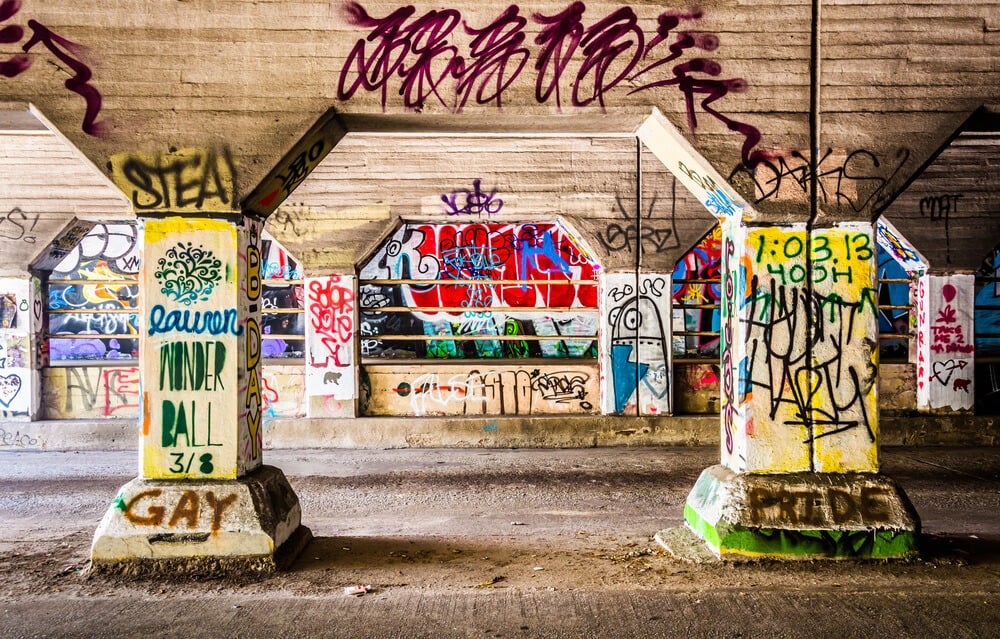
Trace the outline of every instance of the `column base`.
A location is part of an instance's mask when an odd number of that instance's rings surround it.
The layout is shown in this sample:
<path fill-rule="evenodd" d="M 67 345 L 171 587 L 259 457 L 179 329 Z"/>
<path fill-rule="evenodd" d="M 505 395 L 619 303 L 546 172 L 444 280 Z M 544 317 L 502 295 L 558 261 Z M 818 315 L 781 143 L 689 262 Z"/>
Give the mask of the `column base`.
<path fill-rule="evenodd" d="M 825 473 L 763 474 L 736 473 L 720 464 L 704 470 L 688 497 L 684 510 L 685 522 L 715 557 L 722 559 L 761 557 L 788 559 L 846 558 L 863 559 L 909 558 L 918 555 L 919 518 L 902 489 L 889 477 L 875 473 Z M 662 530 L 655 538 L 668 550 L 676 550 L 678 536 Z"/>
<path fill-rule="evenodd" d="M 102 574 L 133 575 L 156 573 L 196 575 L 215 575 L 239 573 L 270 573 L 289 565 L 311 539 L 311 532 L 300 524 L 301 510 L 297 496 L 281 470 L 270 466 L 263 466 L 244 477 L 232 480 L 149 480 L 137 478 L 123 486 L 96 531 L 91 550 L 92 571 Z"/>

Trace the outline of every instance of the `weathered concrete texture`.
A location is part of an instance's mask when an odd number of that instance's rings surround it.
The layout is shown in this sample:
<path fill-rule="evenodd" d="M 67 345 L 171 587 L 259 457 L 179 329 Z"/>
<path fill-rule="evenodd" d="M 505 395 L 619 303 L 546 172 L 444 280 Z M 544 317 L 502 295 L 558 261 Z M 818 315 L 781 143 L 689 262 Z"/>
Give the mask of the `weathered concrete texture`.
<path fill-rule="evenodd" d="M 264 449 L 313 448 L 422 448 L 430 447 L 545 448 L 608 446 L 708 446 L 720 444 L 719 415 L 676 415 L 651 417 L 594 416 L 570 419 L 555 417 L 423 417 L 332 419 L 274 418 L 263 423 Z M 0 421 L 0 450 L 130 450 L 136 447 L 139 435 L 136 421 L 132 419 L 93 419 L 89 420 Z M 937 445 L 994 446 L 1000 444 L 1000 418 L 994 416 L 882 414 L 879 423 L 880 445 L 933 446 Z"/>
<path fill-rule="evenodd" d="M 301 510 L 298 497 L 279 468 L 264 466 L 245 477 L 234 480 L 177 481 L 134 479 L 123 487 L 100 523 L 91 548 L 92 567 L 97 572 L 129 575 L 156 572 L 187 574 L 217 574 L 239 572 L 271 573 L 293 559 L 310 538 L 309 530 L 301 526 Z"/>
<path fill-rule="evenodd" d="M 264 448 L 375 448 L 479 447 L 486 448 L 544 448 L 618 446 L 690 445 L 717 443 L 719 438 L 719 416 L 631 417 L 593 415 L 584 417 L 533 416 L 423 417 L 377 417 L 350 419 L 314 419 L 310 420 L 274 419 L 265 424 Z"/>
<path fill-rule="evenodd" d="M 703 471 L 687 499 L 684 511 L 686 523 L 719 558 L 765 556 L 798 559 L 829 558 L 904 558 L 916 555 L 920 524 L 918 516 L 901 488 L 886 475 L 867 473 L 813 473 L 767 474 L 738 473 L 718 464 Z"/>
<path fill-rule="evenodd" d="M 911 414 L 880 416 L 881 445 L 970 445 L 993 446 L 1000 444 L 1000 417 L 994 416 Z"/>

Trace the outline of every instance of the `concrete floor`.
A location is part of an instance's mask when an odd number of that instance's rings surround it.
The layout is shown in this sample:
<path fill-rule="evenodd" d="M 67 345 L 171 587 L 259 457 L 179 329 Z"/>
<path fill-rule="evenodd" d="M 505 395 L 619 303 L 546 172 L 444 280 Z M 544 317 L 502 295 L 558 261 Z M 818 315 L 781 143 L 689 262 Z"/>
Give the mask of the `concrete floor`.
<path fill-rule="evenodd" d="M 303 521 L 316 537 L 288 571 L 266 578 L 233 577 L 197 582 L 167 577 L 128 582 L 87 574 L 90 537 L 120 486 L 136 475 L 135 451 L 37 452 L 0 450 L 0 637 L 616 637 L 988 637 L 1000 635 L 1000 450 L 993 448 L 884 448 L 882 470 L 902 484 L 923 519 L 923 559 L 909 562 L 688 563 L 663 553 L 650 538 L 657 531 L 680 524 L 683 501 L 701 469 L 718 461 L 717 449 L 684 447 L 538 450 L 430 449 L 364 450 L 270 450 L 265 461 L 284 470 L 303 503 Z M 346 596 L 345 586 L 372 585 L 364 597 Z"/>

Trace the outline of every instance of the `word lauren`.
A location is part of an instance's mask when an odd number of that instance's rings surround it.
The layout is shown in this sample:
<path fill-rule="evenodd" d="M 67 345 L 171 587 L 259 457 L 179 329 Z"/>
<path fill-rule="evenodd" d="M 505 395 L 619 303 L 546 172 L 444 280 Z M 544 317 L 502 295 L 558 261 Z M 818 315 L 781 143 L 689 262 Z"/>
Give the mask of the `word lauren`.
<path fill-rule="evenodd" d="M 243 327 L 239 325 L 237 309 L 195 311 L 174 309 L 169 311 L 162 305 L 157 304 L 152 307 L 150 314 L 148 331 L 150 336 L 174 332 L 201 335 L 206 334 L 214 336 L 229 334 L 236 336 L 241 336 L 243 332 Z"/>

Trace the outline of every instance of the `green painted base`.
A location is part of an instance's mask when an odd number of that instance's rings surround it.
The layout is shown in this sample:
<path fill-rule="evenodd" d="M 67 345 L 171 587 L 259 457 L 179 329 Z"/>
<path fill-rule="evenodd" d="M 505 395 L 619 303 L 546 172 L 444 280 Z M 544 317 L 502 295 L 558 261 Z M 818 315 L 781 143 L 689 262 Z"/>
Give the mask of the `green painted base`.
<path fill-rule="evenodd" d="M 735 526 L 729 527 L 721 532 L 703 519 L 691 506 L 685 506 L 685 522 L 718 555 L 737 555 L 751 557 L 776 557 L 810 559 L 821 558 L 839 559 L 846 558 L 892 559 L 914 557 L 917 553 L 917 534 L 910 531 L 878 530 L 842 530 L 830 529 L 818 530 L 758 529 Z"/>
<path fill-rule="evenodd" d="M 768 557 L 794 559 L 892 559 L 915 557 L 918 553 L 919 520 L 902 490 L 889 478 L 876 474 L 847 474 L 803 473 L 780 475 L 738 474 L 721 466 L 714 466 L 703 472 L 688 498 L 684 511 L 685 522 L 718 557 Z"/>

